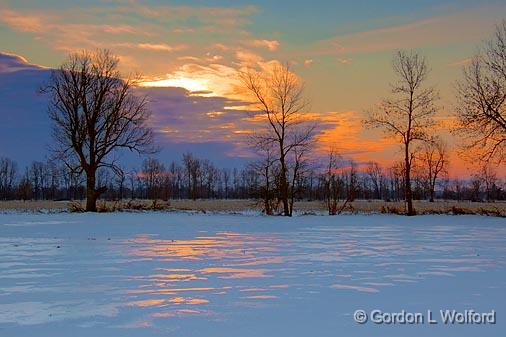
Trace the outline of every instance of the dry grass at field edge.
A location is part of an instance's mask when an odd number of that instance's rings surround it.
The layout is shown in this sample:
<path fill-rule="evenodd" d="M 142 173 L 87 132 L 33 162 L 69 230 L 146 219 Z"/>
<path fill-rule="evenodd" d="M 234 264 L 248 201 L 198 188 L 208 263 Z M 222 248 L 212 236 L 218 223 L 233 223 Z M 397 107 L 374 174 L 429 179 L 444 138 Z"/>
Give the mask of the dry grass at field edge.
<path fill-rule="evenodd" d="M 255 200 L 245 200 L 227 199 L 211 200 L 207 199 L 197 200 L 177 200 L 168 201 L 136 200 L 110 201 L 99 201 L 97 207 L 99 211 L 104 212 L 132 210 L 143 211 L 147 210 L 170 211 L 195 211 L 205 213 L 227 212 L 236 213 L 248 211 L 261 212 L 261 204 Z M 438 200 L 433 203 L 425 201 L 415 201 L 414 204 L 418 214 L 476 214 L 506 217 L 506 202 L 480 202 L 458 201 L 446 201 Z M 0 201 L 0 212 L 15 211 L 42 212 L 57 212 L 72 211 L 76 212 L 84 210 L 84 201 L 15 201 Z M 344 214 L 378 213 L 395 214 L 404 214 L 404 202 L 388 202 L 377 200 L 358 200 L 348 204 L 344 210 Z M 295 208 L 298 214 L 325 214 L 326 210 L 325 204 L 320 201 L 302 201 L 296 203 Z"/>

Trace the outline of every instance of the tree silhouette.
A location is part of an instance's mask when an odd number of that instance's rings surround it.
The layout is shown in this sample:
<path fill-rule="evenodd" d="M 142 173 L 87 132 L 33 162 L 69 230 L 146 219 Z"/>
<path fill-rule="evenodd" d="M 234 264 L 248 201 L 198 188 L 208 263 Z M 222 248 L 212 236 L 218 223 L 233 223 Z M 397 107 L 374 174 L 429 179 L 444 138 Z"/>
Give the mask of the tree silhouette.
<path fill-rule="evenodd" d="M 415 151 L 414 142 L 428 140 L 428 132 L 435 124 L 433 117 L 436 111 L 435 102 L 439 97 L 434 87 L 423 87 L 429 72 L 425 58 L 414 52 L 398 51 L 393 60 L 393 69 L 398 81 L 391 84 L 392 90 L 392 98 L 384 99 L 377 110 L 369 113 L 369 117 L 365 122 L 366 126 L 383 129 L 387 134 L 396 138 L 403 145 L 404 159 L 404 182 L 405 198 L 407 206 L 407 215 L 414 215 L 413 201 L 411 182 L 411 170 Z"/>
<path fill-rule="evenodd" d="M 117 171 L 121 171 L 116 162 L 116 150 L 126 149 L 140 153 L 152 152 L 152 132 L 146 123 L 150 115 L 147 109 L 146 97 L 136 96 L 133 92 L 134 81 L 130 79 L 123 79 L 117 69 L 119 59 L 106 50 L 94 52 L 84 51 L 70 55 L 58 70 L 53 71 L 49 83 L 43 90 L 50 95 L 49 116 L 52 122 L 53 137 L 57 144 L 54 150 L 58 157 L 73 171 L 84 172 L 86 176 L 86 211 L 96 211 L 96 200 L 107 190 L 107 186 L 97 186 L 97 169 L 108 168 Z"/>
<path fill-rule="evenodd" d="M 487 162 L 493 161 L 499 164 L 506 160 L 506 20 L 503 20 L 496 28 L 495 35 L 472 60 L 470 65 L 464 68 L 463 77 L 457 84 L 457 94 L 459 102 L 457 109 L 458 125 L 455 131 L 465 139 L 464 149 L 468 153 L 475 155 L 476 151 L 480 160 Z"/>

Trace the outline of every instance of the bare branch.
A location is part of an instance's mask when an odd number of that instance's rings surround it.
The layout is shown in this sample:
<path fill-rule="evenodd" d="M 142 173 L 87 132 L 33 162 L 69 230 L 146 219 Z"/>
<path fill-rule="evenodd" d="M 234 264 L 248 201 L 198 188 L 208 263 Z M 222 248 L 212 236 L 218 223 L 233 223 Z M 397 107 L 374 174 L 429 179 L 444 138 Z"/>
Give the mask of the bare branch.
<path fill-rule="evenodd" d="M 431 87 L 424 87 L 424 83 L 428 77 L 429 71 L 425 57 L 413 52 L 399 51 L 393 58 L 393 69 L 397 77 L 397 81 L 391 84 L 392 97 L 382 101 L 376 110 L 369 113 L 368 119 L 364 121 L 365 126 L 372 128 L 380 128 L 389 136 L 395 136 L 403 146 L 404 153 L 405 193 L 408 215 L 415 214 L 412 205 L 411 178 L 411 167 L 414 156 L 413 143 L 419 141 L 427 141 L 430 137 L 431 130 L 436 124 L 433 117 L 437 109 L 435 103 L 439 98 L 437 91 Z"/>
<path fill-rule="evenodd" d="M 496 28 L 495 35 L 472 60 L 471 64 L 464 68 L 463 77 L 457 84 L 457 97 L 459 101 L 457 108 L 458 125 L 453 132 L 463 137 L 464 142 L 463 149 L 474 159 L 476 154 L 478 158 L 486 163 L 491 162 L 501 165 L 506 159 L 506 33 L 506 22 L 504 19 Z"/>
<path fill-rule="evenodd" d="M 53 137 L 57 145 L 54 152 L 71 170 L 83 170 L 87 176 L 87 210 L 96 210 L 95 200 L 105 189 L 95 186 L 97 168 L 104 167 L 119 172 L 120 168 L 116 163 L 113 154 L 120 149 L 126 149 L 140 153 L 152 152 L 152 131 L 146 124 L 150 114 L 147 108 L 147 99 L 133 94 L 132 79 L 123 79 L 117 69 L 119 59 L 106 50 L 101 50 L 94 52 L 84 51 L 70 55 L 58 70 L 53 71 L 48 86 L 42 90 L 50 95 L 49 116 L 53 124 Z"/>

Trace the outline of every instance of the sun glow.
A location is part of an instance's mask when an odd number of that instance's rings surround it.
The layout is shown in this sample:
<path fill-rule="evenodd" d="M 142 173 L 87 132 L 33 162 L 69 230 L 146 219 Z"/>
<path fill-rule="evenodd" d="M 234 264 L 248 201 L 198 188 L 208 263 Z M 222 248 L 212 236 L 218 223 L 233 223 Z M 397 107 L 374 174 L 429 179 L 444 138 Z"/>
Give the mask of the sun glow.
<path fill-rule="evenodd" d="M 191 92 L 200 92 L 209 91 L 208 80 L 204 79 L 199 79 L 180 76 L 172 76 L 165 79 L 156 79 L 148 81 L 144 81 L 140 83 L 141 86 L 146 87 L 178 87 L 183 88 Z"/>
<path fill-rule="evenodd" d="M 244 97 L 239 93 L 237 88 L 241 86 L 237 69 L 230 67 L 217 64 L 213 64 L 205 66 L 194 64 L 185 64 L 175 71 L 161 76 L 147 77 L 142 80 L 139 85 L 143 87 L 175 87 L 184 88 L 194 95 L 209 97 L 222 97 L 230 99 L 243 99 Z"/>

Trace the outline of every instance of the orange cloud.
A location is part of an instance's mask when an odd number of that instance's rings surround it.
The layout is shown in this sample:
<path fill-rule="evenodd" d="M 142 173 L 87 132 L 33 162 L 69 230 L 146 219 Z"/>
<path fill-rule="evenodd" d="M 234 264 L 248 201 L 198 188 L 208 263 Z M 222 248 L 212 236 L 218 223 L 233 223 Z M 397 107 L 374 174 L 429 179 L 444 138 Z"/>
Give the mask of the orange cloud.
<path fill-rule="evenodd" d="M 341 64 L 351 64 L 352 62 L 352 60 L 348 58 L 338 58 L 338 62 Z"/>
<path fill-rule="evenodd" d="M 329 112 L 319 114 L 319 120 L 329 126 L 317 135 L 318 147 L 319 151 L 326 151 L 330 148 L 334 148 L 345 154 L 354 155 L 359 160 L 366 158 L 372 153 L 381 152 L 395 143 L 393 141 L 382 138 L 378 139 L 371 139 L 365 136 L 362 124 L 362 116 L 353 111 L 347 111 L 343 112 Z"/>
<path fill-rule="evenodd" d="M 236 57 L 239 62 L 243 65 L 249 66 L 252 65 L 257 64 L 263 61 L 263 57 L 250 51 L 246 50 L 237 50 L 235 54 Z"/>
<path fill-rule="evenodd" d="M 305 66 L 309 66 L 313 64 L 314 63 L 313 59 L 306 59 L 305 61 L 304 59 L 304 64 Z"/>
<path fill-rule="evenodd" d="M 246 44 L 255 47 L 259 47 L 266 48 L 270 51 L 274 51 L 278 48 L 280 44 L 279 41 L 275 40 L 268 40 L 262 39 L 264 40 L 260 40 L 256 39 L 258 40 L 250 40 L 246 42 Z"/>
<path fill-rule="evenodd" d="M 27 15 L 19 13 L 19 12 L 7 9 L 0 9 L 0 21 L 4 22 L 8 26 L 17 31 L 34 33 L 38 33 L 47 30 L 44 22 L 48 19 L 41 14 L 31 14 Z"/>
<path fill-rule="evenodd" d="M 236 68 L 238 59 L 240 63 L 248 61 L 261 62 L 263 57 L 238 46 L 256 47 L 272 51 L 278 49 L 279 41 L 271 39 L 255 39 L 251 33 L 242 29 L 249 21 L 249 17 L 258 10 L 253 6 L 232 7 L 180 6 L 163 5 L 155 6 L 144 6 L 133 0 L 128 5 L 122 4 L 107 8 L 90 6 L 59 9 L 10 9 L 6 7 L 0 7 L 0 22 L 5 24 L 12 30 L 29 34 L 41 44 L 45 44 L 55 50 L 67 53 L 83 49 L 110 48 L 124 60 L 120 65 L 126 72 L 139 71 L 152 77 L 161 77 L 160 74 L 172 74 L 189 61 L 205 67 L 215 67 L 216 62 L 222 67 Z M 163 53 L 174 53 L 175 58 L 168 63 Z M 177 29 L 166 24 L 172 20 L 176 23 Z M 136 24 L 132 24 L 131 15 L 138 17 Z M 206 38 L 213 43 L 202 43 L 202 38 Z"/>
<path fill-rule="evenodd" d="M 103 30 L 107 33 L 116 34 L 120 34 L 127 33 L 132 34 L 137 33 L 136 29 L 132 26 L 130 25 L 120 24 L 118 25 L 104 25 L 102 26 Z"/>
<path fill-rule="evenodd" d="M 202 96 L 222 96 L 231 98 L 235 96 L 235 88 L 239 83 L 238 74 L 236 68 L 218 64 L 212 64 L 208 66 L 193 63 L 183 65 L 171 73 L 164 76 L 150 79 L 147 78 L 143 81 L 142 86 L 151 87 L 181 87 L 193 92 L 198 92 Z"/>
<path fill-rule="evenodd" d="M 141 49 L 145 49 L 157 51 L 162 51 L 171 52 L 175 50 L 180 50 L 185 48 L 185 46 L 184 45 L 176 46 L 171 46 L 164 43 L 140 43 L 136 45 Z"/>
<path fill-rule="evenodd" d="M 184 45 L 169 45 L 165 43 L 116 43 L 111 45 L 116 48 L 139 49 L 144 50 L 164 52 L 170 52 L 179 51 L 184 49 L 187 47 Z"/>

